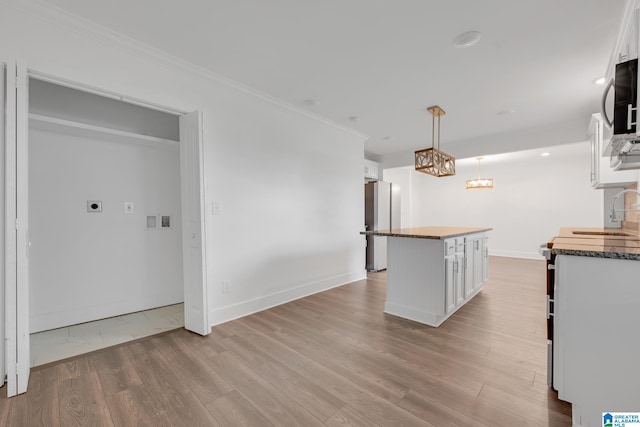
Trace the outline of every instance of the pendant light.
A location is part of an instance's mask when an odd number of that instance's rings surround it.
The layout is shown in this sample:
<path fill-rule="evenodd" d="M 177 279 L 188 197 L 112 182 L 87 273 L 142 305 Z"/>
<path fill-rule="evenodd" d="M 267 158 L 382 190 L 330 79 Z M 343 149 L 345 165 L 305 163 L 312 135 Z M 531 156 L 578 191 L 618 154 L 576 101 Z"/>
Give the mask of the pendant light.
<path fill-rule="evenodd" d="M 423 150 L 415 151 L 415 170 L 438 177 L 450 176 L 455 175 L 455 158 L 447 154 L 440 150 L 440 117 L 446 114 L 438 105 L 427 108 L 432 116 L 432 147 Z M 437 149 L 435 146 L 435 120 L 437 116 Z"/>
<path fill-rule="evenodd" d="M 480 163 L 483 157 L 477 157 L 476 159 L 478 162 L 478 178 L 466 181 L 466 190 L 479 189 L 493 189 L 494 185 L 494 180 L 486 178 L 480 178 Z"/>

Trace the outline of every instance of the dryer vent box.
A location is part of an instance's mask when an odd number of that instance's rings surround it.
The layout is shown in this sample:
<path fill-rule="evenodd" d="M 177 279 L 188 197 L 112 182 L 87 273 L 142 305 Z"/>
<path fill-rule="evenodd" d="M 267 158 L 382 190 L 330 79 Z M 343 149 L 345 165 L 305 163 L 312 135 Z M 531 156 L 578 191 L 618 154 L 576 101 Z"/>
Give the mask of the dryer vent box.
<path fill-rule="evenodd" d="M 97 213 L 102 212 L 102 201 L 96 200 L 88 200 L 87 203 L 87 212 L 92 213 Z"/>

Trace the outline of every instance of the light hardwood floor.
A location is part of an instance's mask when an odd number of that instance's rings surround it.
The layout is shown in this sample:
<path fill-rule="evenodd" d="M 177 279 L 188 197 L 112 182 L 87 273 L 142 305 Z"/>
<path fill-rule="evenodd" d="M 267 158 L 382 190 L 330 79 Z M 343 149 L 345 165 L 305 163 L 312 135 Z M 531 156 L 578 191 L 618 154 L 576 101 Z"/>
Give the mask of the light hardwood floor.
<path fill-rule="evenodd" d="M 0 424 L 11 426 L 137 425 L 156 426 L 430 426 L 570 426 L 570 406 L 558 400 L 546 384 L 545 265 L 542 261 L 490 257 L 490 278 L 484 290 L 440 327 L 433 328 L 384 314 L 385 273 L 370 274 L 368 279 L 343 286 L 215 327 L 208 338 L 177 330 L 32 370 L 28 393 L 11 399 L 0 397 Z"/>

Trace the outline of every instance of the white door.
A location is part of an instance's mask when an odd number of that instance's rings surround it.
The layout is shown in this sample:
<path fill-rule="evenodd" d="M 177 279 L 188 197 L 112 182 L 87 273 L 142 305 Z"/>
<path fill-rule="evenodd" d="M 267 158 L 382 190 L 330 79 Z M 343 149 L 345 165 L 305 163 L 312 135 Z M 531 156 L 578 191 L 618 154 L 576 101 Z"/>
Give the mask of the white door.
<path fill-rule="evenodd" d="M 6 71 L 6 89 L 5 188 L 5 333 L 7 376 L 7 395 L 12 396 L 26 392 L 28 383 L 30 370 L 29 320 L 29 268 L 28 264 L 29 254 L 28 219 L 28 82 L 26 66 L 20 63 L 9 62 Z"/>
<path fill-rule="evenodd" d="M 209 334 L 211 330 L 208 313 L 207 286 L 206 277 L 204 211 L 205 207 L 204 192 L 202 120 L 202 113 L 198 111 L 180 116 L 180 168 L 181 180 L 183 251 L 184 303 L 185 329 L 203 335 Z"/>
<path fill-rule="evenodd" d="M 0 177 L 5 177 L 5 138 L 6 134 L 5 119 L 5 106 L 4 102 L 5 98 L 6 74 L 5 65 L 0 62 Z M 5 278 L 3 272 L 0 281 L 0 386 L 4 385 L 6 372 L 5 347 L 5 295 L 4 288 Z M 0 242 L 5 242 L 5 189 L 4 185 L 0 185 Z M 0 244 L 0 271 L 5 272 L 5 243 Z"/>

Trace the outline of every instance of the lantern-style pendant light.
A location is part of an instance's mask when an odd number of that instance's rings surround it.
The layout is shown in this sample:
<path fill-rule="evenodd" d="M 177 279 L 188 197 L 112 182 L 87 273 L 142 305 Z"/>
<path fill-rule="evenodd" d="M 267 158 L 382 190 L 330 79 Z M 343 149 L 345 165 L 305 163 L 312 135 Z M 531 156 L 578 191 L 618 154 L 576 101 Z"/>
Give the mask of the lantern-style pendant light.
<path fill-rule="evenodd" d="M 466 181 L 466 190 L 477 189 L 485 189 L 492 190 L 494 186 L 494 180 L 489 178 L 480 178 L 480 163 L 483 157 L 477 157 L 476 159 L 478 162 L 478 178 Z"/>
<path fill-rule="evenodd" d="M 415 170 L 438 177 L 450 176 L 455 175 L 455 159 L 452 155 L 447 154 L 440 150 L 440 117 L 446 114 L 438 105 L 427 108 L 432 116 L 432 147 L 423 150 L 415 151 Z M 437 149 L 435 146 L 435 136 L 436 116 L 437 118 Z"/>

